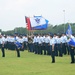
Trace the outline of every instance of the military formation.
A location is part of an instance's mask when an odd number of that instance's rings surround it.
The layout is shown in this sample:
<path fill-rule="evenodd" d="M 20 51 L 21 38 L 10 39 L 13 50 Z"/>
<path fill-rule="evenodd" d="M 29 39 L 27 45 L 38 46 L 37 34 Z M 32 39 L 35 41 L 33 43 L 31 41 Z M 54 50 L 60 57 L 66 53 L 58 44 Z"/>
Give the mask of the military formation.
<path fill-rule="evenodd" d="M 5 57 L 5 52 L 6 48 L 8 50 L 16 50 L 17 54 L 17 57 L 20 57 L 20 51 L 28 50 L 28 52 L 33 52 L 35 54 L 43 55 L 47 55 L 51 56 L 52 60 L 52 63 L 55 63 L 55 57 L 60 56 L 58 57 L 63 57 L 63 55 L 69 55 L 70 53 L 71 57 L 71 63 L 75 63 L 74 54 L 75 56 L 75 50 L 74 52 L 75 47 L 68 44 L 68 40 L 71 38 L 68 39 L 66 35 L 63 33 L 61 34 L 44 34 L 40 35 L 42 34 L 27 35 L 20 35 L 16 34 L 12 35 L 0 35 L 0 46 L 2 53 L 2 57 Z M 75 38 L 74 36 L 71 37 Z"/>

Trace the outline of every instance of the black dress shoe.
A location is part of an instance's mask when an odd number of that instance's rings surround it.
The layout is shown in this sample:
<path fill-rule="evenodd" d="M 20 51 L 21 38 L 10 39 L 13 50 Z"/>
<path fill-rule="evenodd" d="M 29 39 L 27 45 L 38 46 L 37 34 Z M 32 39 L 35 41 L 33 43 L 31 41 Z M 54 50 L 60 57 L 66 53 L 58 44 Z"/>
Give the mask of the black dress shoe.
<path fill-rule="evenodd" d="M 72 65 L 74 62 L 71 62 Z"/>
<path fill-rule="evenodd" d="M 56 63 L 54 61 L 51 63 Z"/>

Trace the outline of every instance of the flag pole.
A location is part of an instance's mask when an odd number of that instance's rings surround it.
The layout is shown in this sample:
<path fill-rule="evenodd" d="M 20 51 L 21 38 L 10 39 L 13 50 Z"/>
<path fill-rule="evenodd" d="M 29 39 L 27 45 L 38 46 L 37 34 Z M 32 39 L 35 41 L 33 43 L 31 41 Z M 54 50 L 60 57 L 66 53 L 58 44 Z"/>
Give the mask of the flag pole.
<path fill-rule="evenodd" d="M 64 16 L 64 34 L 65 32 L 65 10 L 63 10 Z"/>

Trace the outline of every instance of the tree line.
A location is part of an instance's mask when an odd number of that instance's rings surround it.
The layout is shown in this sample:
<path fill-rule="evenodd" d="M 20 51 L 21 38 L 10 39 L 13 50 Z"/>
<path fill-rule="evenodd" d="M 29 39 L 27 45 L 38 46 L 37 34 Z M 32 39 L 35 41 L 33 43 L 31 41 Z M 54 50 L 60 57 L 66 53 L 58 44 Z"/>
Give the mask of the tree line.
<path fill-rule="evenodd" d="M 26 28 L 22 27 L 15 28 L 14 30 L 4 31 L 3 32 L 0 28 L 0 31 L 2 34 L 9 35 L 16 33 L 23 34 L 23 35 L 27 34 L 31 34 L 34 33 L 34 34 L 38 33 L 42 34 L 47 33 L 65 33 L 68 27 L 68 24 L 70 24 L 72 29 L 73 34 L 75 34 L 75 23 L 65 23 L 67 24 L 54 25 L 54 26 L 51 24 L 49 24 L 47 29 L 43 30 L 27 30 Z M 65 32 L 64 30 L 65 28 Z"/>

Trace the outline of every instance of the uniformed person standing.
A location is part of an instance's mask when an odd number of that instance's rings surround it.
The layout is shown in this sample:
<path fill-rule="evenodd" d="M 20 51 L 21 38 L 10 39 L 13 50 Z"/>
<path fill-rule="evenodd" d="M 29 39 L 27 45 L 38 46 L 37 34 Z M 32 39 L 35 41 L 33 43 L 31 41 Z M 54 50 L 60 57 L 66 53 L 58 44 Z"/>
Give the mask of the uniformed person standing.
<path fill-rule="evenodd" d="M 48 44 L 49 46 L 49 40 L 48 35 L 46 35 L 44 40 L 45 42 L 45 44 L 44 55 L 48 54 L 46 55 L 50 54 L 49 53 L 48 49 L 49 50 Z"/>
<path fill-rule="evenodd" d="M 41 39 L 42 43 L 42 51 L 44 51 L 44 55 L 46 55 L 45 46 L 45 35 L 42 35 Z"/>
<path fill-rule="evenodd" d="M 62 56 L 62 44 L 61 35 L 58 35 L 57 38 L 57 48 L 59 52 L 58 53 L 60 54 L 58 54 L 61 58 Z"/>
<path fill-rule="evenodd" d="M 38 54 L 38 38 L 37 37 L 39 36 L 35 35 L 33 39 L 34 43 L 34 50 L 35 54 Z"/>
<path fill-rule="evenodd" d="M 53 37 L 55 45 L 55 55 L 58 56 L 58 52 L 57 45 L 57 34 L 55 33 Z"/>
<path fill-rule="evenodd" d="M 4 35 L 4 47 L 7 51 L 8 46 L 7 48 L 7 37 L 8 36 Z"/>
<path fill-rule="evenodd" d="M 75 63 L 74 55 L 74 51 L 75 47 L 71 45 L 70 46 L 70 50 L 71 60 L 71 64 L 74 63 Z"/>
<path fill-rule="evenodd" d="M 20 38 L 19 36 L 17 40 L 15 36 L 15 45 L 17 53 L 17 57 L 20 57 L 20 50 L 23 49 L 23 45 L 20 43 L 24 42 L 22 41 L 22 37 L 20 35 Z"/>
<path fill-rule="evenodd" d="M 74 53 L 75 51 L 75 42 L 73 42 L 73 39 L 75 39 L 75 37 L 71 37 L 67 40 L 70 42 L 68 42 L 70 50 L 71 60 L 71 64 L 75 63 Z"/>
<path fill-rule="evenodd" d="M 62 41 L 62 52 L 65 56 L 67 53 L 66 48 L 67 38 L 64 33 L 63 33 L 61 37 Z"/>
<path fill-rule="evenodd" d="M 11 35 L 10 40 L 10 50 L 15 50 L 15 45 L 14 44 L 15 40 L 13 35 Z"/>
<path fill-rule="evenodd" d="M 28 40 L 27 36 L 25 35 L 23 36 L 24 46 L 24 50 L 27 50 Z"/>
<path fill-rule="evenodd" d="M 50 35 L 50 41 L 49 41 L 51 53 L 52 61 L 52 63 L 55 63 L 55 52 L 54 45 L 55 47 L 54 42 L 53 35 Z"/>
<path fill-rule="evenodd" d="M 5 53 L 4 46 L 4 41 L 2 35 L 0 35 L 0 48 L 2 52 L 2 57 L 5 57 Z"/>
<path fill-rule="evenodd" d="M 41 35 L 39 35 L 38 42 L 38 54 L 41 54 L 42 56 L 42 42 Z"/>
<path fill-rule="evenodd" d="M 33 52 L 33 40 L 31 36 L 28 36 L 28 44 L 29 52 Z"/>

